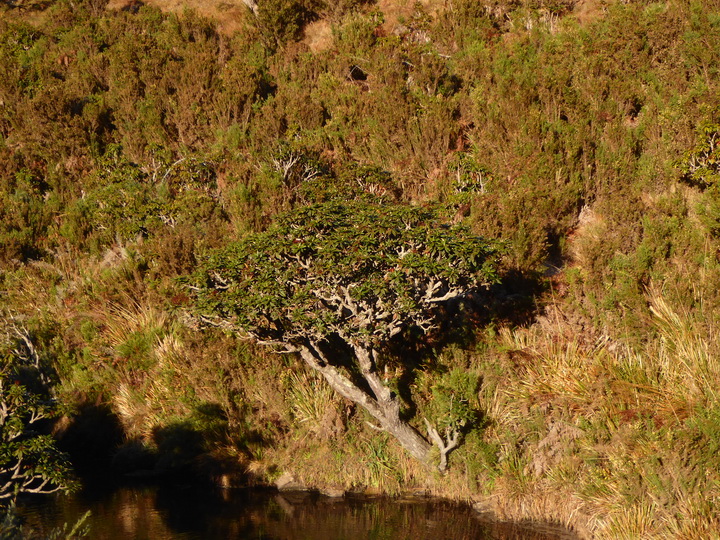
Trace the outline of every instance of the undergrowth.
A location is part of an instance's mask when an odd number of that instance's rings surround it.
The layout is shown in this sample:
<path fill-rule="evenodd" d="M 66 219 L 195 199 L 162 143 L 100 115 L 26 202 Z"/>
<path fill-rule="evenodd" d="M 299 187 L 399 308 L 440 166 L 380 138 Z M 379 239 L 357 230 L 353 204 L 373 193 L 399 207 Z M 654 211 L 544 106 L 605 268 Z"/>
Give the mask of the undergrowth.
<path fill-rule="evenodd" d="M 70 408 L 99 403 L 109 406 L 127 441 L 157 453 L 187 439 L 196 446 L 182 461 L 217 477 L 233 470 L 243 482 L 272 482 L 287 470 L 306 485 L 397 493 L 409 489 L 470 501 L 506 517 L 552 520 L 597 538 L 712 537 L 720 527 L 718 456 L 720 413 L 717 361 L 720 197 L 718 183 L 720 6 L 717 2 L 669 1 L 544 2 L 454 0 L 392 23 L 370 2 L 273 2 L 283 9 L 245 18 L 240 31 L 229 35 L 196 13 L 166 14 L 150 6 L 109 12 L 102 1 L 50 2 L 0 6 L 0 306 L 3 333 L 22 331 L 60 376 L 54 392 Z M 462 428 L 462 444 L 451 454 L 448 475 L 436 475 L 409 459 L 392 439 L 366 425 L 368 418 L 286 357 L 265 353 L 218 330 L 201 331 L 185 313 L 190 297 L 180 281 L 209 250 L 270 225 L 276 215 L 334 192 L 379 194 L 399 203 L 443 205 L 449 222 L 463 222 L 478 234 L 505 242 L 504 281 L 463 318 L 466 328 L 434 336 L 406 362 L 388 362 L 384 375 L 402 397 L 405 416 L 421 432 L 425 416 L 441 426 Z M 331 46 L 314 52 L 303 41 L 303 27 L 319 18 L 332 24 Z"/>

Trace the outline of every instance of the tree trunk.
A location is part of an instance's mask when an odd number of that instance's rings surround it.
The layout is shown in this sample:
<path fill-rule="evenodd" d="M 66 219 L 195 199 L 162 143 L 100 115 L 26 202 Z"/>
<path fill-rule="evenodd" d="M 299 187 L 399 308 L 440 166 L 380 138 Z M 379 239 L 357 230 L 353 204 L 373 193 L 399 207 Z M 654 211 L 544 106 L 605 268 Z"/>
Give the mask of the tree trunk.
<path fill-rule="evenodd" d="M 414 428 L 399 418 L 396 414 L 394 418 L 386 416 L 384 419 L 376 418 L 380 423 L 382 427 L 390 434 L 415 458 L 426 464 L 430 464 L 430 460 L 432 445 L 427 442 Z"/>
<path fill-rule="evenodd" d="M 301 356 L 310 367 L 321 373 L 330 386 L 344 397 L 362 407 L 374 418 L 379 422 L 380 428 L 391 435 L 415 458 L 426 464 L 430 464 L 431 451 L 433 446 L 416 430 L 400 418 L 400 407 L 397 397 L 392 394 L 389 389 L 380 382 L 376 374 L 370 368 L 366 374 L 366 366 L 361 366 L 361 371 L 375 394 L 381 394 L 373 397 L 359 387 L 333 366 L 322 360 L 308 348 L 302 347 L 300 351 Z M 368 358 L 361 355 L 358 359 L 361 364 Z"/>

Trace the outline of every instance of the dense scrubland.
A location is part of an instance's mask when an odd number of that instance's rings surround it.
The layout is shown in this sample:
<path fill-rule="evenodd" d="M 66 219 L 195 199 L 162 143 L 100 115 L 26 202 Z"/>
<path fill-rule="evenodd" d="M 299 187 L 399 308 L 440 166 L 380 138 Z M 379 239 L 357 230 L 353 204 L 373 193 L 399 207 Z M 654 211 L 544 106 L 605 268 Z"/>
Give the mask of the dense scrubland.
<path fill-rule="evenodd" d="M 720 341 L 720 149 L 720 3 L 713 1 L 453 0 L 421 3 L 302 0 L 260 1 L 256 16 L 236 8 L 232 32 L 189 10 L 175 15 L 141 3 L 109 9 L 104 1 L 4 2 L 0 7 L 0 302 L 5 380 L 42 372 L 36 394 L 53 398 L 64 415 L 54 425 L 55 436 L 77 464 L 105 454 L 114 470 L 194 473 L 225 484 L 270 483 L 288 472 L 298 484 L 322 489 L 400 491 L 411 490 L 474 502 L 504 518 L 549 520 L 572 527 L 583 536 L 603 538 L 710 537 L 720 529 Z M 292 356 L 274 354 L 220 328 L 200 328 L 186 281 L 216 248 L 270 228 L 279 216 L 307 207 L 307 182 L 321 182 L 327 198 L 343 197 L 349 185 L 397 205 L 441 208 L 448 221 L 501 244 L 500 282 L 427 335 L 388 343 L 383 378 L 402 398 L 405 419 L 423 432 L 423 417 L 441 425 L 463 414 L 463 434 L 444 475 L 412 459 L 389 434 L 368 427 L 365 411 L 342 398 Z"/>

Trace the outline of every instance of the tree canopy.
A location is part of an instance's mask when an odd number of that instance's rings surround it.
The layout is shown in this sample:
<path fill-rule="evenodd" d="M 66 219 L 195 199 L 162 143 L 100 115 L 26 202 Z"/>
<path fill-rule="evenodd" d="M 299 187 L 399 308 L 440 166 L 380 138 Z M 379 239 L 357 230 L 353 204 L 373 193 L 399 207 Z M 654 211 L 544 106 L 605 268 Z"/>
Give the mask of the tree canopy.
<path fill-rule="evenodd" d="M 415 457 L 428 462 L 431 445 L 399 418 L 399 401 L 377 374 L 379 358 L 391 339 L 413 328 L 425 333 L 436 327 L 441 304 L 464 297 L 498 280 L 496 269 L 497 246 L 460 226 L 447 224 L 436 208 L 383 203 L 377 200 L 357 199 L 349 202 L 333 201 L 303 207 L 282 216 L 265 232 L 254 234 L 211 254 L 193 280 L 198 312 L 204 321 L 231 329 L 285 352 L 298 352 L 308 365 L 321 373 L 336 391 L 362 406 L 380 422 L 380 427 L 394 435 Z M 448 432 L 444 442 L 429 423 L 429 435 L 441 450 L 441 469 L 445 469 L 447 451 L 456 444 L 459 434 Z M 349 349 L 354 360 L 352 369 L 342 368 L 330 345 L 339 342 Z"/>

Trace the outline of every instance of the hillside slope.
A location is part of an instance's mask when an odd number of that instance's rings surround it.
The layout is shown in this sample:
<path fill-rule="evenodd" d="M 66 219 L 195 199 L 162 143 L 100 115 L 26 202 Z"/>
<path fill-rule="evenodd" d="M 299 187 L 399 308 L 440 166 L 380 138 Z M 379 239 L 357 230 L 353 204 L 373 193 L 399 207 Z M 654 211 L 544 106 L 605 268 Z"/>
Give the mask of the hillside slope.
<path fill-rule="evenodd" d="M 271 483 L 287 472 L 301 485 L 394 493 L 409 490 L 466 500 L 508 518 L 549 520 L 572 527 L 584 537 L 709 538 L 720 526 L 720 403 L 717 392 L 720 291 L 720 176 L 717 141 L 720 136 L 720 4 L 715 1 L 579 1 L 507 0 L 386 3 L 271 0 L 255 18 L 238 2 L 133 6 L 62 0 L 48 3 L 4 3 L 0 9 L 0 357 L 22 354 L 29 342 L 39 361 L 55 369 L 55 395 L 77 411 L 57 426 L 68 447 L 97 433 L 98 418 L 117 431 L 107 452 L 116 470 L 190 471 L 221 483 Z M 449 473 L 441 477 L 409 458 L 392 438 L 367 426 L 367 417 L 292 358 L 269 353 L 218 328 L 199 328 L 188 280 L 202 262 L 232 241 L 266 229 L 286 214 L 315 202 L 347 196 L 384 198 L 397 206 L 429 206 L 478 235 L 502 242 L 501 282 L 452 314 L 439 332 L 410 332 L 383 350 L 382 377 L 401 397 L 403 418 L 424 434 L 426 417 L 439 425 L 462 413 L 468 418 L 461 443 L 449 456 Z"/>

